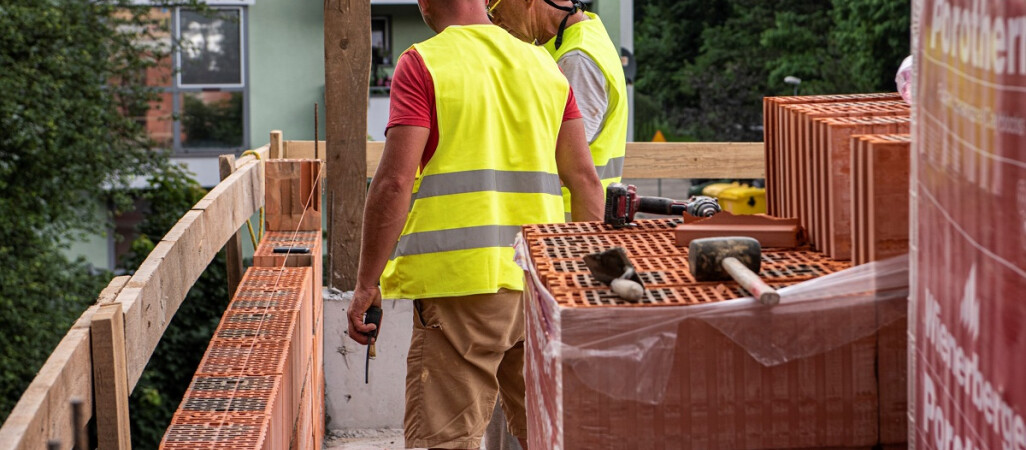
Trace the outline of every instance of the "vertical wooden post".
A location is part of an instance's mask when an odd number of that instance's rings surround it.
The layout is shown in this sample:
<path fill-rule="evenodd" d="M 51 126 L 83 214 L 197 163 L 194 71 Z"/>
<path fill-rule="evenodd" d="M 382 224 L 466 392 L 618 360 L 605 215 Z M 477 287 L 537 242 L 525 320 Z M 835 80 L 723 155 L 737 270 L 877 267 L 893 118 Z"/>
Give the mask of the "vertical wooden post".
<path fill-rule="evenodd" d="M 326 92 L 326 148 L 328 200 L 332 206 L 329 222 L 330 286 L 342 290 L 352 290 L 355 286 L 366 192 L 367 107 L 370 71 L 370 1 L 325 0 L 324 21 L 325 74 Z"/>
<path fill-rule="evenodd" d="M 228 241 L 224 247 L 226 254 L 227 277 L 228 287 L 229 299 L 233 297 L 241 281 L 243 271 L 243 267 L 241 249 L 241 234 L 238 230 Z M 234 171 L 235 167 L 235 159 L 234 155 L 220 155 L 219 162 L 220 180 L 224 180 L 230 176 Z"/>
<path fill-rule="evenodd" d="M 99 448 L 108 449 L 131 449 L 128 388 L 123 313 L 121 303 L 109 303 L 101 306 L 92 318 L 91 333 L 97 431 Z"/>
<path fill-rule="evenodd" d="M 269 159 L 279 159 L 284 157 L 283 148 L 283 135 L 282 131 L 278 130 L 274 130 L 270 132 L 269 155 Z"/>

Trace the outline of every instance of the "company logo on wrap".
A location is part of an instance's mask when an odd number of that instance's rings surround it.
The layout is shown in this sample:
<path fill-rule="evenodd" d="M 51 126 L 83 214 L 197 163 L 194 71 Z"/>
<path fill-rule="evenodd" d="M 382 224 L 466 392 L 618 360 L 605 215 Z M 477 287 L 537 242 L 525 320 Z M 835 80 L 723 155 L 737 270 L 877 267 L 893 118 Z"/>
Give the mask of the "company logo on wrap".
<path fill-rule="evenodd" d="M 972 265 L 963 293 L 963 297 L 960 308 L 960 322 L 967 332 L 972 336 L 974 341 L 978 340 L 980 328 L 980 302 L 976 295 L 977 289 L 977 269 L 975 264 Z"/>

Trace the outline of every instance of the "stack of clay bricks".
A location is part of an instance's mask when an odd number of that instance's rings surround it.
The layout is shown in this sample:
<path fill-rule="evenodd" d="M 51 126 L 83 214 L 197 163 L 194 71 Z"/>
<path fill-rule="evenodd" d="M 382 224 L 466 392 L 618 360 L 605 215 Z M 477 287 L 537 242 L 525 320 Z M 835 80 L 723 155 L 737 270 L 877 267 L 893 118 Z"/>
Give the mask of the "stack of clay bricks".
<path fill-rule="evenodd" d="M 574 223 L 524 226 L 523 235 L 526 258 L 537 278 L 529 276 L 526 292 L 526 371 L 530 445 L 545 448 L 586 449 L 590 448 L 739 449 L 784 448 L 868 448 L 894 440 L 905 442 L 905 436 L 893 437 L 906 415 L 892 399 L 896 382 L 878 373 L 879 346 L 874 334 L 828 351 L 769 367 L 762 365 L 742 347 L 709 324 L 696 320 L 676 321 L 667 306 L 697 307 L 748 295 L 733 282 L 695 282 L 688 267 L 688 248 L 675 246 L 674 231 L 680 219 L 640 220 L 634 228 L 616 230 L 599 223 Z M 761 275 L 772 287 L 783 287 L 846 269 L 851 265 L 810 250 L 764 249 Z M 624 247 L 648 292 L 639 304 L 620 299 L 591 275 L 581 257 L 616 246 Z M 642 384 L 663 368 L 669 371 L 661 398 L 638 398 L 637 393 L 659 388 Z M 676 332 L 675 340 L 666 342 L 666 323 Z M 798 333 L 806 323 L 794 318 L 793 330 Z M 669 345 L 665 356 L 653 356 Z M 622 361 L 633 359 L 636 365 L 622 365 Z M 555 301 L 543 300 L 542 291 Z"/>
<path fill-rule="evenodd" d="M 688 267 L 688 248 L 676 246 L 674 228 L 683 221 L 676 219 L 638 221 L 636 227 L 613 232 L 606 225 L 590 222 L 532 225 L 525 228 L 525 234 L 530 240 L 531 257 L 536 264 L 545 288 L 563 305 L 575 307 L 612 306 L 688 305 L 732 299 L 749 295 L 734 282 L 696 282 Z M 828 259 L 812 251 L 783 251 L 768 249 L 763 254 L 761 275 L 770 285 L 780 288 L 848 268 L 849 264 Z M 586 254 L 605 250 L 617 246 L 626 250 L 646 287 L 646 297 L 637 303 L 625 302 L 592 276 L 582 259 Z"/>
<path fill-rule="evenodd" d="M 854 264 L 861 264 L 907 253 L 909 242 L 909 213 L 910 135 L 906 134 L 855 135 L 852 139 L 852 228 L 852 260 Z"/>
<path fill-rule="evenodd" d="M 910 126 L 910 109 L 897 93 L 784 97 L 766 97 L 764 104 L 764 120 L 767 173 L 767 201 L 770 216 L 797 218 L 813 247 L 838 260 L 853 260 L 853 248 L 873 246 L 872 242 L 863 242 L 872 231 L 854 228 L 869 225 L 853 215 L 855 211 L 854 197 L 862 198 L 863 192 L 856 193 L 854 185 L 864 175 L 855 171 L 869 166 L 854 165 L 855 151 L 861 136 L 879 134 L 907 134 Z M 907 168 L 880 165 L 876 167 L 878 177 L 887 179 L 891 184 L 909 181 Z M 866 208 L 873 210 L 876 204 L 891 201 L 881 197 L 865 197 Z M 892 254 L 896 247 L 871 252 L 876 255 Z M 886 245 L 894 244 L 897 240 L 888 236 Z M 859 259 L 857 264 L 873 260 Z"/>
<path fill-rule="evenodd" d="M 321 236 L 319 171 L 310 168 L 320 163 L 307 161 L 268 161 L 265 168 L 267 175 L 266 195 L 268 231 L 256 249 L 252 266 L 247 270 L 225 313 L 161 444 L 164 449 L 320 449 L 324 435 L 323 404 L 324 387 L 323 356 L 323 315 L 321 291 L 322 243 Z"/>

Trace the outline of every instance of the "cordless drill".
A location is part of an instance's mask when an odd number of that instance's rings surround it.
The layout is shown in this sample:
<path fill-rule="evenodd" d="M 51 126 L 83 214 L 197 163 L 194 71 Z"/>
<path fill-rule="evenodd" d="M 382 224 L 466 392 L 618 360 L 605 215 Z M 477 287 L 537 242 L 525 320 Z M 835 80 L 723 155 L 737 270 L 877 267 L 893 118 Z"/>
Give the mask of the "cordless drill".
<path fill-rule="evenodd" d="M 623 228 L 629 226 L 634 220 L 635 214 L 639 212 L 646 213 L 668 215 L 681 215 L 685 212 L 695 217 L 708 217 L 720 212 L 721 208 L 717 200 L 711 197 L 695 196 L 686 201 L 681 201 L 658 197 L 648 197 L 638 196 L 634 185 L 626 185 L 619 183 L 612 183 L 607 187 L 605 209 L 604 222 L 616 228 Z"/>

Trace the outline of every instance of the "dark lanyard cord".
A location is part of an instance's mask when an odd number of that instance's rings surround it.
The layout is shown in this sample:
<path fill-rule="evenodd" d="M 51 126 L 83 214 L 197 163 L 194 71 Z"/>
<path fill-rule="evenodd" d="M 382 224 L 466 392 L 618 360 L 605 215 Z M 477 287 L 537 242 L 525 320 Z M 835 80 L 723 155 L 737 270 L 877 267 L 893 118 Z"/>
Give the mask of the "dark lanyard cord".
<path fill-rule="evenodd" d="M 555 3 L 551 0 L 543 0 L 549 5 L 562 11 L 567 12 L 567 15 L 562 19 L 557 32 L 555 43 L 555 48 L 559 49 L 562 43 L 564 31 L 565 31 L 567 21 L 571 16 L 584 9 L 584 4 L 579 0 L 571 0 L 571 6 L 561 6 Z"/>

